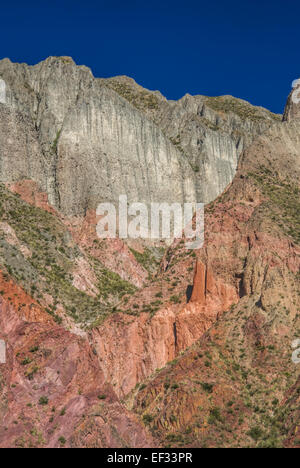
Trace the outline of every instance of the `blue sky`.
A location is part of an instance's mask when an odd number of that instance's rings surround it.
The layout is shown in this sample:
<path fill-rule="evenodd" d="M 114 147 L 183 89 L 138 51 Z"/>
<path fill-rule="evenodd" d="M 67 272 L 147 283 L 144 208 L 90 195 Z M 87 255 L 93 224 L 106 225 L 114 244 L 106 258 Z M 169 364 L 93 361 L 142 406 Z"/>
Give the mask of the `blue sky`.
<path fill-rule="evenodd" d="M 259 0 L 228 0 L 204 1 L 200 0 L 168 1 L 147 0 L 83 1 L 13 1 L 0 4 L 0 58 L 8 57 L 13 61 L 35 64 L 50 55 L 71 55 L 78 64 L 85 64 L 91 68 L 95 76 L 106 77 L 123 74 L 133 77 L 140 84 L 150 89 L 158 89 L 169 99 L 178 99 L 186 93 L 212 95 L 230 94 L 248 100 L 254 104 L 264 106 L 275 112 L 282 112 L 292 81 L 300 76 L 300 2 L 292 0 L 279 1 Z"/>

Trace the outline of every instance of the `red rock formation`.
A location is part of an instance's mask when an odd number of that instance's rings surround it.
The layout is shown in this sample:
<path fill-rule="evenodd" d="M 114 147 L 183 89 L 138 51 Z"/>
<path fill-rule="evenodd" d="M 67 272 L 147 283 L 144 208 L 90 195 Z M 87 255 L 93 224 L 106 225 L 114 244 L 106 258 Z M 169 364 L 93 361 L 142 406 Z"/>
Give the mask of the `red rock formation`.
<path fill-rule="evenodd" d="M 193 298 L 187 305 L 169 305 L 155 313 L 153 317 L 148 313 L 142 313 L 138 316 L 130 316 L 126 314 L 117 314 L 110 317 L 98 328 L 92 331 L 91 338 L 98 353 L 107 380 L 112 383 L 117 394 L 123 396 L 130 392 L 137 384 L 170 361 L 174 359 L 180 352 L 191 345 L 202 336 L 217 319 L 219 315 L 230 307 L 234 303 L 238 302 L 238 295 L 236 290 L 233 286 L 225 284 L 221 281 L 215 282 L 211 269 L 206 267 L 201 261 L 197 261 L 195 269 L 194 279 Z"/>
<path fill-rule="evenodd" d="M 0 364 L 1 385 L 0 404 L 0 447 L 101 447 L 148 447 L 154 445 L 153 440 L 130 413 L 119 402 L 111 386 L 107 384 L 96 356 L 87 341 L 57 326 L 48 315 L 15 284 L 1 275 L 0 284 L 2 291 L 0 298 L 0 338 L 6 342 L 7 350 L 7 364 Z"/>
<path fill-rule="evenodd" d="M 112 383 L 116 392 L 119 396 L 123 396 L 129 393 L 137 384 L 157 369 L 163 367 L 166 363 L 174 358 L 176 354 L 174 332 L 175 314 L 171 307 L 157 312 L 152 319 L 149 314 L 143 313 L 138 317 L 133 317 L 126 314 L 117 314 L 108 319 L 103 325 L 98 328 L 93 330 L 91 338 L 97 351 L 107 381 Z"/>
<path fill-rule="evenodd" d="M 206 267 L 202 262 L 198 260 L 196 263 L 194 278 L 193 283 L 193 288 L 192 295 L 190 301 L 191 302 L 196 302 L 204 305 L 206 300 Z"/>
<path fill-rule="evenodd" d="M 13 184 L 9 184 L 9 189 L 13 192 L 19 194 L 23 200 L 32 205 L 43 209 L 54 214 L 58 214 L 54 208 L 49 204 L 48 195 L 40 189 L 38 185 L 35 181 L 31 180 L 23 180 Z"/>
<path fill-rule="evenodd" d="M 52 317 L 44 311 L 36 301 L 32 298 L 18 285 L 6 275 L 4 275 L 0 270 L 0 289 L 1 293 L 0 300 L 0 305 L 2 312 L 2 325 L 1 329 L 2 333 L 8 333 L 10 328 L 20 321 L 45 323 L 54 324 Z M 9 312 L 13 310 L 13 315 Z"/>
<path fill-rule="evenodd" d="M 197 260 L 195 270 L 193 286 L 193 290 L 190 302 L 177 314 L 176 319 L 177 339 L 176 348 L 178 353 L 190 346 L 206 332 L 224 311 L 228 310 L 231 305 L 237 303 L 239 299 L 237 291 L 235 287 L 229 284 L 223 283 L 221 280 L 215 281 L 211 268 L 205 265 L 199 260 Z"/>
<path fill-rule="evenodd" d="M 212 295 L 217 293 L 217 290 L 215 281 L 212 270 L 211 269 L 209 265 L 208 264 L 206 271 L 206 295 L 209 294 L 211 294 Z"/>

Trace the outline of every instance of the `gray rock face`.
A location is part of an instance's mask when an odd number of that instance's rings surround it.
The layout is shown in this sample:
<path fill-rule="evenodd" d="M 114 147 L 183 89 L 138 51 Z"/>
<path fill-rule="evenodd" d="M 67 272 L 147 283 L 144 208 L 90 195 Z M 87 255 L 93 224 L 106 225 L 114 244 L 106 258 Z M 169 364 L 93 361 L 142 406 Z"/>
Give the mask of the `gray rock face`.
<path fill-rule="evenodd" d="M 134 201 L 146 202 L 155 201 L 173 202 L 196 201 L 208 202 L 217 197 L 232 180 L 241 151 L 255 136 L 270 126 L 277 117 L 267 111 L 229 97 L 213 98 L 186 96 L 177 102 L 168 101 L 158 92 L 151 92 L 139 87 L 132 79 L 121 77 L 106 80 L 94 78 L 90 70 L 83 66 L 77 66 L 69 57 L 51 57 L 37 65 L 13 64 L 7 59 L 0 61 L 0 182 L 13 182 L 23 179 L 33 179 L 47 192 L 51 203 L 67 215 L 83 215 L 88 208 L 95 208 L 101 201 L 117 201 L 120 194 L 127 194 L 129 202 Z"/>
<path fill-rule="evenodd" d="M 77 67 L 70 58 L 50 58 L 33 67 L 21 64 L 13 64 L 7 60 L 0 62 L 0 75 L 6 86 L 6 103 L 1 105 L 1 152 L 6 151 L 7 114 L 23 116 L 24 122 L 11 124 L 9 128 L 15 127 L 15 136 L 22 134 L 24 138 L 35 130 L 35 140 L 31 142 L 31 137 L 20 145 L 19 150 L 25 154 L 31 154 L 32 164 L 15 157 L 13 151 L 7 150 L 10 155 L 1 157 L 1 182 L 14 181 L 23 178 L 34 178 L 48 194 L 51 203 L 67 215 L 82 214 L 90 207 L 95 208 L 100 201 L 117 201 L 119 194 L 127 194 L 129 201 L 179 201 L 196 201 L 194 175 L 188 162 L 156 125 L 113 91 L 104 86 L 92 76 L 90 70 L 85 67 Z M 39 155 L 32 149 L 32 145 L 40 150 Z"/>
<path fill-rule="evenodd" d="M 41 182 L 44 180 L 45 168 L 47 164 L 39 143 L 38 134 L 30 118 L 24 114 L 3 104 L 0 104 L 0 181 L 4 183 L 25 179 L 32 179 Z"/>
<path fill-rule="evenodd" d="M 152 92 L 144 89 L 138 85 L 131 79 L 121 76 L 102 81 L 104 85 L 108 86 L 116 91 L 155 122 L 178 149 L 185 155 L 194 171 L 197 196 L 198 201 L 210 202 L 223 192 L 226 187 L 232 180 L 235 174 L 238 160 L 242 152 L 258 135 L 262 133 L 277 121 L 281 121 L 281 116 L 272 113 L 263 108 L 252 106 L 248 102 L 228 96 L 224 96 L 212 98 L 204 96 L 192 96 L 188 94 L 178 101 L 168 101 L 158 92 Z"/>
<path fill-rule="evenodd" d="M 293 88 L 288 98 L 284 113 L 283 120 L 289 122 L 295 120 L 300 119 L 300 79 L 296 80 L 295 80 L 293 84 Z"/>

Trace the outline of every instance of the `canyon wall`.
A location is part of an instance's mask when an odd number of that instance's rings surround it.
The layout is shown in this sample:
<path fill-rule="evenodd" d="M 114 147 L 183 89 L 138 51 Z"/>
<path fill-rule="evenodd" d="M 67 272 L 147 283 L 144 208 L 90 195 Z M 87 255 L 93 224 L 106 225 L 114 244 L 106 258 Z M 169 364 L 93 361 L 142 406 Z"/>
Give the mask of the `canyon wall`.
<path fill-rule="evenodd" d="M 96 79 L 87 67 L 77 66 L 70 57 L 51 57 L 37 65 L 15 64 L 6 59 L 0 61 L 1 96 L 0 111 L 0 181 L 4 183 L 17 182 L 21 179 L 33 179 L 48 195 L 50 203 L 66 215 L 84 215 L 88 209 L 94 209 L 102 201 L 117 201 L 120 194 L 127 194 L 129 201 L 146 202 L 208 202 L 216 198 L 231 181 L 234 176 L 241 151 L 258 134 L 262 132 L 278 119 L 276 115 L 231 97 L 211 98 L 186 96 L 178 101 L 167 101 L 159 92 L 153 93 L 143 89 L 129 79 L 104 79 Z M 137 101 L 130 99 L 123 88 L 134 89 Z"/>

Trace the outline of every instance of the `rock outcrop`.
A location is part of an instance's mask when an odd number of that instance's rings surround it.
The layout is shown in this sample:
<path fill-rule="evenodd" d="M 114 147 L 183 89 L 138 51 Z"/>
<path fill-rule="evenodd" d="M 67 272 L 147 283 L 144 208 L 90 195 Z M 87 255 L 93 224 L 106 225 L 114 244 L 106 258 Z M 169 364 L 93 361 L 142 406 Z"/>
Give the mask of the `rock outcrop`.
<path fill-rule="evenodd" d="M 190 301 L 192 302 L 196 302 L 202 305 L 206 304 L 205 303 L 206 293 L 206 270 L 205 266 L 202 262 L 198 261 L 196 262 L 195 273 L 193 283 L 193 288 L 192 295 Z"/>
<path fill-rule="evenodd" d="M 90 335 L 90 339 L 98 353 L 101 365 L 105 373 L 106 380 L 112 384 L 117 394 L 122 397 L 126 395 L 140 382 L 175 358 L 204 334 L 224 311 L 228 310 L 234 304 L 238 302 L 239 297 L 235 286 L 220 280 L 215 281 L 211 269 L 207 268 L 207 275 L 205 265 L 199 260 L 195 268 L 193 294 L 189 304 L 181 303 L 177 305 L 170 303 L 169 298 L 164 306 L 160 306 L 155 313 L 142 312 L 136 316 L 127 314 L 131 311 L 132 305 L 126 304 L 127 313 L 114 314 L 99 327 L 94 328 Z M 168 277 L 163 275 L 159 278 L 160 286 L 167 291 Z M 133 303 L 142 291 L 138 291 L 137 296 L 130 299 Z M 154 290 L 151 295 L 157 297 Z M 150 292 L 144 291 L 146 295 Z M 179 264 L 179 269 L 183 267 Z"/>
<path fill-rule="evenodd" d="M 290 122 L 294 120 L 298 120 L 300 117 L 300 79 L 293 81 L 293 88 L 288 98 L 284 113 L 283 120 L 284 121 Z"/>

